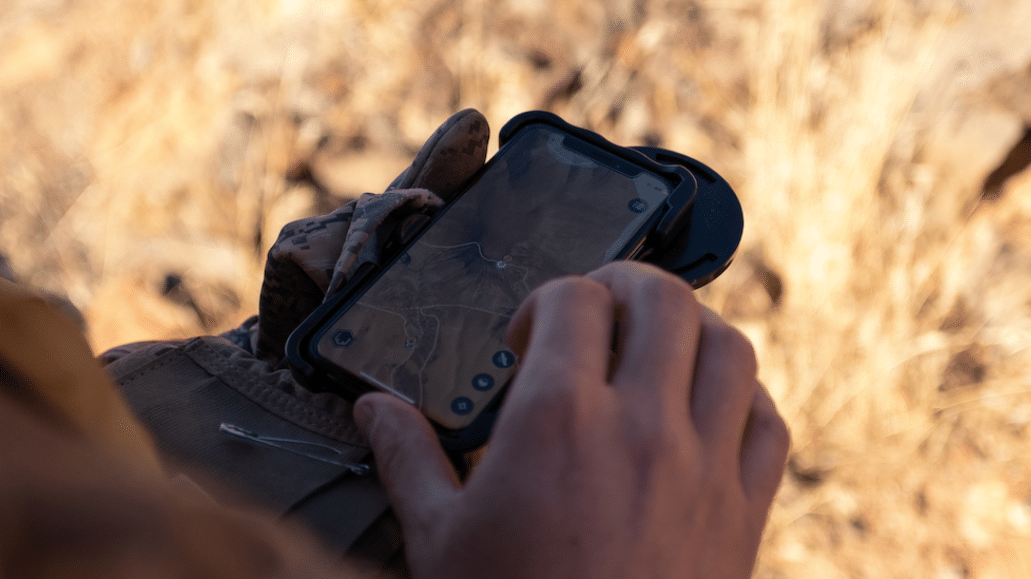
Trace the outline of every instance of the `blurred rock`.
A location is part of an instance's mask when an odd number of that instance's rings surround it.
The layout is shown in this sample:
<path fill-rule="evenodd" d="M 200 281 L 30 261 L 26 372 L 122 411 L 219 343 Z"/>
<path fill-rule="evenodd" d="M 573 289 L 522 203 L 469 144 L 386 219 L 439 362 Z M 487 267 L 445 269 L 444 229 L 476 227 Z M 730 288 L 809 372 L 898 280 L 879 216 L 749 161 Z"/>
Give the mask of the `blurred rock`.
<path fill-rule="evenodd" d="M 1024 132 L 1019 138 L 995 169 L 987 175 L 981 188 L 981 199 L 987 201 L 996 201 L 1001 196 L 1007 181 L 1025 171 L 1031 164 L 1031 127 L 1025 119 Z M 1029 97 L 1029 105 L 1031 105 L 1031 97 Z"/>
<path fill-rule="evenodd" d="M 1009 1 L 961 4 L 955 9 L 953 17 L 943 22 L 939 44 L 927 56 L 927 80 L 913 105 L 914 112 L 929 129 L 927 155 L 941 163 L 951 163 L 955 169 L 949 175 L 975 187 L 1005 162 L 1007 156 L 1024 133 L 1024 126 L 1031 117 L 1031 91 L 1020 90 L 1028 84 L 1028 72 L 1031 68 L 1031 44 L 1026 41 L 1031 24 L 1031 2 Z"/>
<path fill-rule="evenodd" d="M 939 387 L 939 391 L 946 392 L 958 389 L 975 389 L 984 382 L 988 374 L 989 359 L 987 350 L 979 344 L 975 344 L 953 356 L 946 367 L 942 383 Z"/>
<path fill-rule="evenodd" d="M 1014 112 L 1021 117 L 1025 124 L 1031 125 L 1031 67 L 1017 68 L 1003 73 L 989 82 L 987 92 L 991 102 L 1003 108 Z"/>

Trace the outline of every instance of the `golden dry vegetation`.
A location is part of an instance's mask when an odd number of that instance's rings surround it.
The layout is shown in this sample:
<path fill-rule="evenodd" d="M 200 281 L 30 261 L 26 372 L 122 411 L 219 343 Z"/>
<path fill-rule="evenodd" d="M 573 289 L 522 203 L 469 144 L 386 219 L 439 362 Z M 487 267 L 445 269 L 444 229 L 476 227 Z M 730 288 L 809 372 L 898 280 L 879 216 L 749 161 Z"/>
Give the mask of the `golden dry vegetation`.
<path fill-rule="evenodd" d="M 86 313 L 97 350 L 130 340 L 198 335 L 231 327 L 255 311 L 264 253 L 282 224 L 390 183 L 440 121 L 462 107 L 480 108 L 496 129 L 518 111 L 544 107 L 623 144 L 654 143 L 692 155 L 724 174 L 743 200 L 747 230 L 736 264 L 699 296 L 749 335 L 757 350 L 762 376 L 794 431 L 790 465 L 772 514 L 755 576 L 771 577 L 1014 577 L 1031 575 L 1031 180 L 1021 139 L 1031 121 L 1031 4 L 1022 1 L 812 0 L 612 0 L 597 3 L 568 0 L 220 0 L 5 0 L 0 5 L 0 245 L 22 278 L 67 296 Z"/>

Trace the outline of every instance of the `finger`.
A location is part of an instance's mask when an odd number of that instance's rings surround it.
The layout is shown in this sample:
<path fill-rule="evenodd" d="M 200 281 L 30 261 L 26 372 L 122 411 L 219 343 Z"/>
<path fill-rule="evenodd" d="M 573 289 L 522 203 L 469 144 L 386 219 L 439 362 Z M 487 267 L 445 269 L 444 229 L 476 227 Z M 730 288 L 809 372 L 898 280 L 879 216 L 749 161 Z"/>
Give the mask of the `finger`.
<path fill-rule="evenodd" d="M 673 412 L 686 418 L 685 408 L 693 372 L 700 327 L 698 304 L 689 285 L 678 278 L 653 266 L 635 262 L 620 262 L 603 267 L 587 276 L 609 287 L 621 313 L 617 340 L 617 363 L 611 382 L 634 407 L 652 417 L 657 412 Z"/>
<path fill-rule="evenodd" d="M 453 115 L 438 128 L 422 147 L 410 167 L 391 184 L 387 190 L 416 188 L 426 188 L 447 201 L 484 163 L 489 139 L 489 126 L 484 116 L 474 109 L 466 109 Z"/>
<path fill-rule="evenodd" d="M 272 278 L 288 288 L 297 278 L 302 273 L 316 283 L 320 292 L 317 297 L 321 300 L 330 283 L 330 276 L 338 259 L 352 221 L 356 202 L 353 200 L 327 214 L 309 217 L 289 223 L 282 228 L 279 236 L 269 252 L 265 276 L 266 284 Z M 283 264 L 282 268 L 274 267 Z"/>
<path fill-rule="evenodd" d="M 715 453 L 728 461 L 736 458 L 739 449 L 741 433 L 744 429 L 758 383 L 756 379 L 756 363 L 753 349 L 745 337 L 709 310 L 704 310 L 696 367 L 690 402 L 690 412 L 694 425 L 700 436 Z"/>
<path fill-rule="evenodd" d="M 456 475 L 429 423 L 415 407 L 387 393 L 368 393 L 359 398 L 354 407 L 354 420 L 370 441 L 376 460 L 379 475 L 388 492 L 392 504 L 406 532 L 428 530 L 447 501 L 454 496 L 460 486 Z"/>
<path fill-rule="evenodd" d="M 742 484 L 746 494 L 752 499 L 767 505 L 771 502 L 781 481 L 790 445 L 790 433 L 784 421 L 777 411 L 774 402 L 765 389 L 760 385 L 755 392 L 752 405 L 742 439 L 740 455 Z"/>
<path fill-rule="evenodd" d="M 534 325 L 534 317 L 537 310 L 538 291 L 533 292 L 522 302 L 513 315 L 506 330 L 506 340 L 510 348 L 516 355 L 521 357 L 525 355 Z"/>
<path fill-rule="evenodd" d="M 508 342 L 515 352 L 523 357 L 517 383 L 507 397 L 506 409 L 532 403 L 542 388 L 561 388 L 576 384 L 604 384 L 606 380 L 613 323 L 613 298 L 607 288 L 590 279 L 569 277 L 551 281 L 537 289 L 524 301 L 514 315 L 508 330 Z"/>

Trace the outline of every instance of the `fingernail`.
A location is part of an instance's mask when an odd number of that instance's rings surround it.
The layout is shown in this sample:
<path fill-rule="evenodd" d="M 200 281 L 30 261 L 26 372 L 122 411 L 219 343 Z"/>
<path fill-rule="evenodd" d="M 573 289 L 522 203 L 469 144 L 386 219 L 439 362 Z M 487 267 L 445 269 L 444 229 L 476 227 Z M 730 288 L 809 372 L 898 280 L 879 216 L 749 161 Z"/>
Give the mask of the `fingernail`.
<path fill-rule="evenodd" d="M 370 402 L 359 399 L 355 404 L 353 408 L 353 417 L 356 424 L 363 433 L 367 433 L 369 427 L 374 417 L 375 412 Z"/>

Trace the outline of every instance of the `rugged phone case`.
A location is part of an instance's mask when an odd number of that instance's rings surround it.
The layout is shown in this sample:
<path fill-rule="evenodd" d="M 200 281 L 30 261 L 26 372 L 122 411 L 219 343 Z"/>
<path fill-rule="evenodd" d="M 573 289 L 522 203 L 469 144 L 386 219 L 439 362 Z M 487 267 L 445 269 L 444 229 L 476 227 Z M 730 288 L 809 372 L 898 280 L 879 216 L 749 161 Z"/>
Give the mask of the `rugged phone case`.
<path fill-rule="evenodd" d="M 743 229 L 743 217 L 740 204 L 729 185 L 711 168 L 685 155 L 655 147 L 621 147 L 590 131 L 570 125 L 551 113 L 536 111 L 517 115 L 503 127 L 499 135 L 500 146 L 504 147 L 519 132 L 529 126 L 540 123 L 556 128 L 600 149 L 589 154 L 603 156 L 605 163 L 618 169 L 623 164 L 643 168 L 664 178 L 672 187 L 664 209 L 653 217 L 644 243 L 632 254 L 617 255 L 619 259 L 635 259 L 655 264 L 679 276 L 697 288 L 711 281 L 729 266 L 739 244 Z M 403 231 L 402 242 L 385 249 L 381 260 L 383 267 L 366 264 L 359 268 L 341 291 L 328 299 L 293 332 L 287 343 L 287 353 L 295 378 L 310 389 L 332 391 L 352 400 L 372 388 L 347 379 L 323 362 L 313 351 L 313 337 L 354 296 L 361 292 L 392 264 L 433 220 L 425 219 L 419 226 Z M 457 452 L 474 449 L 486 442 L 504 397 L 505 385 L 471 424 L 459 430 L 450 430 L 435 424 L 440 440 L 447 450 Z"/>

